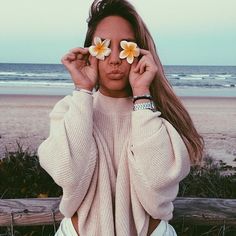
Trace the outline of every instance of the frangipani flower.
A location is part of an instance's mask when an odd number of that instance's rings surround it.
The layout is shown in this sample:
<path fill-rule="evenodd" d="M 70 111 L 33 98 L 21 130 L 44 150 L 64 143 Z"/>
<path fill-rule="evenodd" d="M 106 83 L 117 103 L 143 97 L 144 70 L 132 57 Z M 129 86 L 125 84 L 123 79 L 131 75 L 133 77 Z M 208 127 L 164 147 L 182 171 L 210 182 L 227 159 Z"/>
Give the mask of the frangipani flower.
<path fill-rule="evenodd" d="M 120 42 L 120 47 L 125 50 L 121 51 L 119 57 L 122 59 L 127 58 L 127 62 L 130 64 L 132 64 L 134 59 L 134 57 L 138 57 L 140 54 L 140 49 L 138 48 L 136 43 L 132 42 L 128 42 L 124 40 Z"/>
<path fill-rule="evenodd" d="M 89 47 L 89 51 L 91 55 L 96 57 L 97 59 L 104 60 L 105 58 L 105 56 L 109 56 L 111 52 L 111 50 L 112 49 L 108 48 L 110 43 L 110 41 L 109 39 L 105 39 L 103 42 L 101 39 L 102 38 L 96 37 L 94 39 L 94 44 L 96 44 Z"/>

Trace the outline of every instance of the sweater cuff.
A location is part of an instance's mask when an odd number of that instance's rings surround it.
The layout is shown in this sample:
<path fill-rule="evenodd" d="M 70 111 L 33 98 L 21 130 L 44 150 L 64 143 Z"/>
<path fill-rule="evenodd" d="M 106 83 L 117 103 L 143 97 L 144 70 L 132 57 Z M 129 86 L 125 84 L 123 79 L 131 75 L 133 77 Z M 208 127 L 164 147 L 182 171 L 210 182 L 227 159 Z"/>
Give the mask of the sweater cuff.
<path fill-rule="evenodd" d="M 133 111 L 132 114 L 132 138 L 133 142 L 143 142 L 145 138 L 147 138 L 159 131 L 162 125 L 162 118 L 158 117 L 162 114 L 158 111 L 154 112 L 150 110 L 139 110 L 137 111 Z"/>
<path fill-rule="evenodd" d="M 84 108 L 92 107 L 93 105 L 93 96 L 88 94 L 84 92 L 78 91 L 73 91 L 72 98 L 73 103 L 77 106 L 76 107 L 82 108 L 84 111 Z"/>

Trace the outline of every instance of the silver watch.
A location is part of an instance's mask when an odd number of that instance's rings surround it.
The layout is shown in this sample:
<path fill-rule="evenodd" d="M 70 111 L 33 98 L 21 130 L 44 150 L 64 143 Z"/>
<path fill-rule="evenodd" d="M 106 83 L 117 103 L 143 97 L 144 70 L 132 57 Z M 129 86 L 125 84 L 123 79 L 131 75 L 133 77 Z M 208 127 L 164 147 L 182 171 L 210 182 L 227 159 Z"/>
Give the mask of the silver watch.
<path fill-rule="evenodd" d="M 134 104 L 133 109 L 134 111 L 141 110 L 149 109 L 153 111 L 154 112 L 156 111 L 156 107 L 153 101 L 151 100 L 150 102 L 140 103 Z"/>

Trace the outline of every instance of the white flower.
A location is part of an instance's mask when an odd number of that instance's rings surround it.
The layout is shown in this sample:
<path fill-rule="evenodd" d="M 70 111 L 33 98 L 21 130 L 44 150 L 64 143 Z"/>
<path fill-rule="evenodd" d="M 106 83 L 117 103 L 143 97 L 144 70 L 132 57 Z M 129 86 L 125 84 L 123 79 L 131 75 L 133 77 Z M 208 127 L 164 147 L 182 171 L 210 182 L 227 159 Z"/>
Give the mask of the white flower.
<path fill-rule="evenodd" d="M 93 45 L 89 47 L 89 51 L 91 55 L 96 57 L 97 59 L 104 60 L 105 58 L 105 56 L 109 56 L 111 52 L 111 50 L 112 49 L 108 48 L 110 43 L 110 41 L 109 39 L 105 39 L 103 42 L 101 39 L 102 38 L 96 37 L 94 39 L 94 45 Z"/>
<path fill-rule="evenodd" d="M 128 42 L 124 40 L 120 42 L 120 45 L 122 49 L 125 49 L 121 51 L 119 57 L 122 59 L 127 58 L 127 62 L 130 64 L 132 64 L 134 59 L 134 57 L 138 57 L 140 54 L 140 49 L 138 48 L 136 43 L 132 42 Z"/>

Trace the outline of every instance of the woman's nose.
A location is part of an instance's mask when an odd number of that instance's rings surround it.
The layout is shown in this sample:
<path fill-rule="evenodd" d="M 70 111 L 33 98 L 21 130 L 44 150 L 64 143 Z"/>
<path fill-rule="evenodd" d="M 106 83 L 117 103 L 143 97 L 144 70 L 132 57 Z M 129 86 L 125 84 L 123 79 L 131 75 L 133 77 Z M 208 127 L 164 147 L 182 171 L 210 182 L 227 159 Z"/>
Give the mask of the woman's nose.
<path fill-rule="evenodd" d="M 109 64 L 120 64 L 121 62 L 121 60 L 119 56 L 120 52 L 118 48 L 111 48 L 111 54 L 108 56 Z"/>

